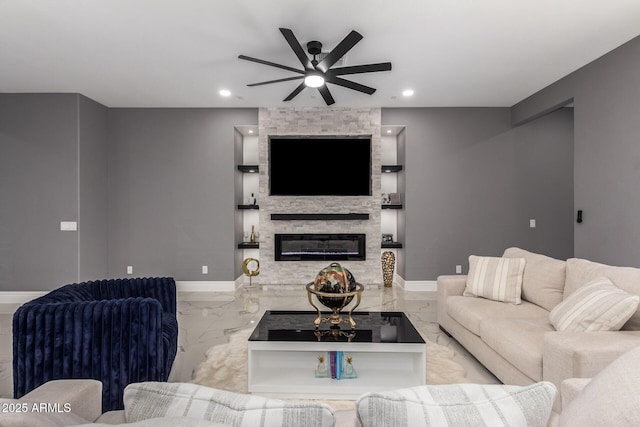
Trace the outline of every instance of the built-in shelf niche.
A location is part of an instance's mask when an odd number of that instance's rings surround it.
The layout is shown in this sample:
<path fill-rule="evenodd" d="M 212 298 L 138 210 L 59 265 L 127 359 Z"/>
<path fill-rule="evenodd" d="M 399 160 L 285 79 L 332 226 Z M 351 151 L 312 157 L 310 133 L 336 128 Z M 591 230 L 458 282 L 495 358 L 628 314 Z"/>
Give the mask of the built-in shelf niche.
<path fill-rule="evenodd" d="M 385 126 L 381 128 L 382 143 L 381 152 L 382 167 L 381 165 L 381 190 L 383 194 L 403 193 L 403 189 L 399 188 L 400 176 L 403 171 L 402 159 L 398 157 L 398 137 L 404 130 L 404 126 Z M 381 234 L 392 234 L 394 241 L 388 242 L 382 242 L 381 248 L 385 250 L 390 249 L 402 249 L 403 243 L 399 241 L 404 234 L 399 230 L 400 216 L 404 215 L 403 211 L 404 207 L 402 203 L 385 203 L 381 205 L 382 212 L 381 219 Z"/>
<path fill-rule="evenodd" d="M 381 248 L 386 249 L 398 249 L 403 247 L 402 243 L 398 242 L 384 242 L 381 244 Z"/>
<path fill-rule="evenodd" d="M 403 170 L 403 166 L 401 165 L 396 165 L 382 165 L 381 170 L 384 173 L 395 173 L 399 172 Z"/>
<path fill-rule="evenodd" d="M 242 172 L 245 173 L 259 173 L 259 166 L 257 165 L 248 165 L 240 164 L 242 165 L 237 165 L 237 169 Z"/>
<path fill-rule="evenodd" d="M 259 242 L 249 242 L 252 226 L 257 236 L 259 233 L 259 200 L 254 201 L 259 192 L 259 176 L 258 141 L 258 126 L 252 125 L 245 126 L 236 126 L 236 130 L 242 135 L 242 156 L 238 161 L 236 168 L 241 174 L 242 180 L 242 189 L 241 198 L 238 202 L 237 207 L 237 214 L 241 217 L 242 231 L 242 235 L 238 237 L 236 245 L 237 249 L 241 251 L 241 257 L 245 258 L 249 257 L 258 259 L 259 255 Z M 249 280 L 243 275 L 243 279 L 247 285 Z"/>
<path fill-rule="evenodd" d="M 237 244 L 238 249 L 259 249 L 259 243 L 257 242 L 241 242 Z"/>

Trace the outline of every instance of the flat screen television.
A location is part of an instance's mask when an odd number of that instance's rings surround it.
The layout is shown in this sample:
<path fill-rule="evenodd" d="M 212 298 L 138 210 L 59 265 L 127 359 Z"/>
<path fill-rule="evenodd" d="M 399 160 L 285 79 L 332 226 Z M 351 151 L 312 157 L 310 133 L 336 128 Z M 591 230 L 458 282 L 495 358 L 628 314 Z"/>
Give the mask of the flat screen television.
<path fill-rule="evenodd" d="M 269 142 L 269 179 L 270 195 L 277 196 L 371 196 L 371 137 L 354 136 L 352 137 L 270 137 Z"/>

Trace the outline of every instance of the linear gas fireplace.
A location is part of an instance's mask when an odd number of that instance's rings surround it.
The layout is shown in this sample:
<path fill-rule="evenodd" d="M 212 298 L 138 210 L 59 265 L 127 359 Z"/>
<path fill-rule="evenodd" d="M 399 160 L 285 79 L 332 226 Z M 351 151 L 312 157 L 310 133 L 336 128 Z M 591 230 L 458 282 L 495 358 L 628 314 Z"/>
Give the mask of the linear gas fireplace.
<path fill-rule="evenodd" d="M 275 261 L 338 261 L 342 260 L 357 261 L 364 261 L 366 258 L 366 234 L 275 234 Z"/>

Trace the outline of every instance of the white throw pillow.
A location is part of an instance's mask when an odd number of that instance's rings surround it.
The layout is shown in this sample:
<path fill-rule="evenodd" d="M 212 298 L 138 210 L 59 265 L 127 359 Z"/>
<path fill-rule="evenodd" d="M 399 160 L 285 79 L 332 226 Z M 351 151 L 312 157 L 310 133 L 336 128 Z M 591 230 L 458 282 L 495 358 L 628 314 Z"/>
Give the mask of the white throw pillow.
<path fill-rule="evenodd" d="M 631 294 L 617 287 L 607 278 L 601 277 L 590 282 L 579 288 L 550 311 L 549 320 L 556 330 L 561 331 L 615 331 L 620 330 L 627 320 L 635 313 L 640 301 L 640 296 Z"/>
<path fill-rule="evenodd" d="M 469 258 L 469 272 L 467 278 L 466 287 L 462 295 L 466 296 L 481 297 L 497 301 L 519 304 L 521 303 L 521 297 L 523 276 L 526 260 L 521 258 L 483 257 L 472 255 Z"/>
<path fill-rule="evenodd" d="M 216 423 L 209 421 L 186 417 L 164 417 L 162 418 L 153 418 L 133 423 L 114 424 L 98 423 L 85 424 L 77 427 L 117 427 L 115 426 L 124 427 L 228 427 L 227 424 Z"/>
<path fill-rule="evenodd" d="M 556 387 L 551 382 L 540 382 L 527 386 L 485 385 L 479 384 L 427 385 L 386 392 L 370 392 L 360 397 L 356 403 L 358 418 L 363 427 L 386 427 L 469 426 L 546 427 L 557 391 Z"/>
<path fill-rule="evenodd" d="M 285 401 L 257 396 L 240 394 L 189 383 L 142 382 L 128 385 L 124 392 L 124 404 L 126 420 L 130 423 L 152 418 L 183 416 L 211 421 L 237 427 L 269 426 L 312 427 L 332 427 L 334 423 L 334 415 L 330 406 L 320 403 Z"/>

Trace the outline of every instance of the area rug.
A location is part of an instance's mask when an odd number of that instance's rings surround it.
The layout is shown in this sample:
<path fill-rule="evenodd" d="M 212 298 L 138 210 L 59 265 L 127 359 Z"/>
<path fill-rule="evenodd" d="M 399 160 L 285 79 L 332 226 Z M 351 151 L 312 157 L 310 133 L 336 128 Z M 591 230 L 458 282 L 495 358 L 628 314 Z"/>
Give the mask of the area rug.
<path fill-rule="evenodd" d="M 247 358 L 247 341 L 253 329 L 245 329 L 231 335 L 228 343 L 213 346 L 206 353 L 206 360 L 198 365 L 194 372 L 192 383 L 239 393 L 248 393 Z M 427 345 L 427 384 L 443 384 L 462 383 L 466 381 L 466 373 L 464 368 L 454 360 L 455 353 L 452 349 L 429 341 L 425 338 Z M 353 408 L 354 401 L 322 401 L 329 404 L 336 410 Z"/>

